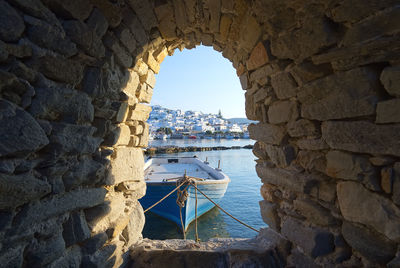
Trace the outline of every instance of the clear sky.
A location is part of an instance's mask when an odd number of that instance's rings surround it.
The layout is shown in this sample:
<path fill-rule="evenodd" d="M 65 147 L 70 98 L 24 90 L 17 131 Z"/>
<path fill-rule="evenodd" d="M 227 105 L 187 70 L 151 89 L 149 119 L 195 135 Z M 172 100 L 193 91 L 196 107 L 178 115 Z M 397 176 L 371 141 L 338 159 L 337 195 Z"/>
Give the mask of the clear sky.
<path fill-rule="evenodd" d="M 160 105 L 167 108 L 176 109 L 201 111 L 205 113 L 213 113 L 217 114 L 220 108 L 224 118 L 241 117 L 245 117 L 245 105 L 244 90 L 242 90 L 239 79 L 230 61 L 224 58 L 221 53 L 216 51 L 211 47 L 200 46 L 190 50 L 186 49 L 181 52 L 177 49 L 173 56 L 167 56 L 161 65 L 160 71 L 156 78 L 156 83 L 151 103 L 153 105 Z"/>

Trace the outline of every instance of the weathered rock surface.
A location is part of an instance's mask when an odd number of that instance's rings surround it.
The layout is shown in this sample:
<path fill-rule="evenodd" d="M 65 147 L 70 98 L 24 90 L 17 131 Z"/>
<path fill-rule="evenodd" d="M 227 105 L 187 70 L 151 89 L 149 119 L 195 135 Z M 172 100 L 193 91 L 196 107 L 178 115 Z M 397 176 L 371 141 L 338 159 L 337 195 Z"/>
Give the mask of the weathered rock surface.
<path fill-rule="evenodd" d="M 259 123 L 257 124 L 250 124 L 248 130 L 249 128 L 250 137 L 253 139 L 261 141 L 266 143 L 269 144 L 279 145 L 282 141 L 285 135 L 285 129 L 282 127 L 264 123 Z"/>
<path fill-rule="evenodd" d="M 383 236 L 364 227 L 347 222 L 344 222 L 342 226 L 342 232 L 345 239 L 347 243 L 362 254 L 366 258 L 375 263 L 379 263 L 384 264 L 393 258 L 396 252 L 396 247 L 394 242 L 389 240 Z"/>
<path fill-rule="evenodd" d="M 16 41 L 21 35 L 25 29 L 24 21 L 15 9 L 10 6 L 6 1 L 2 0 L 0 3 L 0 10 L 2 10 L 0 17 L 0 38 L 4 41 Z"/>
<path fill-rule="evenodd" d="M 294 219 L 289 217 L 282 224 L 282 234 L 290 240 L 299 246 L 309 255 L 314 258 L 316 257 L 325 255 L 332 252 L 334 249 L 334 243 L 332 234 L 319 228 L 303 226 L 300 221 Z"/>
<path fill-rule="evenodd" d="M 324 139 L 331 148 L 354 152 L 376 154 L 385 154 L 397 156 L 400 156 L 400 143 L 397 137 L 396 133 L 399 133 L 400 129 L 400 125 L 396 124 L 392 125 L 378 125 L 365 121 L 355 121 L 351 122 L 337 121 L 327 121 L 322 124 L 322 134 Z"/>
<path fill-rule="evenodd" d="M 27 173 L 29 174 L 11 175 L 0 174 L 0 209 L 9 209 L 17 207 L 29 202 L 37 200 L 50 192 L 51 188 L 50 184 L 45 181 L 36 178 L 31 174 Z"/>
<path fill-rule="evenodd" d="M 377 109 L 376 111 L 377 115 L 376 119 L 376 123 L 399 123 L 400 121 L 400 99 L 393 99 L 387 101 L 379 102 L 377 105 Z"/>
<path fill-rule="evenodd" d="M 94 108 L 89 97 L 84 93 L 66 88 L 54 87 L 48 87 L 44 88 L 36 88 L 36 94 L 32 102 L 30 109 L 31 114 L 38 118 L 49 120 L 63 121 L 69 123 L 81 123 L 93 121 L 94 115 Z"/>
<path fill-rule="evenodd" d="M 44 131 L 31 115 L 10 102 L 4 100 L 0 100 L 0 136 L 2 137 L 0 140 L 0 156 L 12 155 L 19 153 L 29 153 L 37 150 L 48 144 L 49 141 Z"/>
<path fill-rule="evenodd" d="M 399 65 L 394 67 L 388 67 L 383 70 L 380 79 L 386 90 L 389 94 L 395 97 L 400 97 L 400 81 L 399 77 L 400 69 Z"/>
<path fill-rule="evenodd" d="M 367 68 L 361 68 L 342 73 L 337 73 L 317 80 L 304 85 L 297 94 L 299 99 L 302 104 L 301 113 L 302 117 L 321 121 L 334 119 L 349 118 L 374 114 L 377 100 L 376 92 L 378 88 L 378 76 L 374 71 Z"/>
<path fill-rule="evenodd" d="M 371 227 L 388 238 L 394 241 L 399 241 L 400 237 L 400 209 L 396 206 L 388 199 L 377 194 L 369 191 L 360 184 L 355 182 L 340 182 L 337 187 L 338 198 L 340 209 L 344 218 L 349 221 L 364 224 Z M 370 217 L 372 210 L 374 213 L 374 217 Z"/>

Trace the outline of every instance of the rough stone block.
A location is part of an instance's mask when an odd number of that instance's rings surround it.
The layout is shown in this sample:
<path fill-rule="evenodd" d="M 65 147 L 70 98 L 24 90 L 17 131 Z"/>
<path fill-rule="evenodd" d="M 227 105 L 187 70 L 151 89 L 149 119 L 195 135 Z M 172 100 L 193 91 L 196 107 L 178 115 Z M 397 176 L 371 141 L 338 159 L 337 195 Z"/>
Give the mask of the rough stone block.
<path fill-rule="evenodd" d="M 400 209 L 389 200 L 384 197 L 369 191 L 360 184 L 355 182 L 340 182 L 337 186 L 337 192 L 340 209 L 344 218 L 349 221 L 363 224 L 373 228 L 380 233 L 392 240 L 397 241 L 400 239 Z M 371 213 L 373 211 L 373 216 Z"/>
<path fill-rule="evenodd" d="M 105 244 L 108 239 L 108 237 L 106 233 L 100 233 L 91 237 L 84 242 L 83 245 L 82 249 L 84 253 L 89 254 L 93 254 L 98 250 Z"/>
<path fill-rule="evenodd" d="M 250 124 L 248 128 L 250 135 L 251 139 L 252 139 L 263 142 L 267 144 L 280 145 L 282 141 L 286 134 L 286 130 L 282 127 L 269 124 L 265 123 L 259 123 L 257 124 Z"/>
<path fill-rule="evenodd" d="M 279 231 L 280 227 L 280 218 L 279 218 L 276 210 L 278 205 L 264 200 L 263 201 L 259 201 L 259 202 L 261 213 L 262 218 L 265 223 L 267 223 L 268 227 L 269 227 L 275 230 Z"/>
<path fill-rule="evenodd" d="M 329 147 L 323 139 L 301 139 L 297 141 L 297 146 L 300 148 L 298 149 L 307 150 L 322 150 L 329 149 Z"/>
<path fill-rule="evenodd" d="M 248 51 L 251 51 L 255 46 L 257 42 L 258 42 L 262 32 L 261 33 L 261 28 L 257 21 L 254 17 L 249 14 L 246 14 L 242 21 L 241 25 L 240 26 L 240 38 L 239 43 L 241 47 Z"/>
<path fill-rule="evenodd" d="M 10 175 L 0 174 L 0 209 L 12 209 L 16 207 L 20 206 L 31 201 L 37 200 L 50 192 L 51 188 L 50 184 L 45 181 L 37 179 L 30 173 L 23 174 L 15 175 Z"/>
<path fill-rule="evenodd" d="M 168 3 L 164 3 L 166 4 L 156 6 L 154 9 L 155 12 L 159 22 L 159 29 L 162 36 L 162 37 L 168 41 L 170 41 L 174 40 L 177 36 L 176 31 L 175 33 L 176 28 L 176 24 L 175 22 L 173 6 Z"/>
<path fill-rule="evenodd" d="M 71 39 L 71 40 L 81 47 L 87 54 L 93 57 L 100 58 L 105 57 L 105 48 L 102 42 L 100 37 L 97 35 L 95 31 L 82 22 L 73 20 L 74 21 L 66 21 L 62 24 L 67 34 Z"/>
<path fill-rule="evenodd" d="M 397 156 L 400 156 L 400 145 L 397 138 L 397 135 L 400 131 L 400 124 L 384 125 L 378 125 L 365 121 L 330 121 L 322 123 L 322 135 L 324 139 L 331 148 L 354 152 L 375 154 L 378 155 L 385 154 Z"/>
<path fill-rule="evenodd" d="M 307 218 L 308 221 L 321 226 L 328 226 L 336 223 L 336 221 L 326 208 L 323 207 L 317 203 L 313 201 L 309 200 L 300 200 L 298 199 L 293 201 L 294 208 L 302 215 Z"/>
<path fill-rule="evenodd" d="M 152 108 L 149 106 L 143 104 L 137 103 L 139 104 L 135 104 L 135 105 L 131 112 L 130 119 L 131 120 L 146 121 L 148 118 Z"/>
<path fill-rule="evenodd" d="M 285 99 L 296 96 L 297 88 L 297 84 L 289 72 L 281 72 L 271 76 L 271 84 L 276 94 L 279 99 Z"/>
<path fill-rule="evenodd" d="M 397 0 L 386 0 L 380 1 L 370 0 L 364 1 L 366 0 L 350 0 L 352 1 L 347 0 L 347 1 L 340 2 L 340 4 L 332 9 L 331 14 L 332 19 L 337 22 L 349 22 L 353 23 L 361 20 L 362 19 L 374 14 L 383 9 L 387 7 L 394 6 Z M 354 12 L 355 9 L 358 12 Z"/>
<path fill-rule="evenodd" d="M 287 128 L 288 134 L 292 137 L 312 136 L 316 136 L 320 134 L 319 130 L 316 123 L 305 119 L 298 119 L 300 120 L 290 122 L 287 124 Z"/>
<path fill-rule="evenodd" d="M 280 102 L 275 102 L 271 105 L 269 106 L 268 113 L 268 118 L 270 123 L 273 124 L 279 124 L 281 123 L 293 121 L 297 119 L 299 115 L 297 103 L 296 101 L 282 101 Z"/>
<path fill-rule="evenodd" d="M 353 25 L 344 35 L 342 43 L 344 46 L 348 46 L 352 44 L 362 42 L 368 40 L 377 38 L 384 35 L 390 35 L 396 33 L 398 30 L 398 18 L 400 15 L 400 7 L 396 6 L 385 10 L 360 22 Z"/>
<path fill-rule="evenodd" d="M 0 156 L 4 156 L 22 153 L 29 153 L 40 149 L 49 143 L 49 141 L 44 131 L 31 115 L 10 102 L 4 100 L 0 100 Z"/>
<path fill-rule="evenodd" d="M 283 222 L 281 231 L 283 235 L 303 249 L 305 252 L 313 258 L 326 255 L 334 251 L 334 238 L 331 233 L 316 227 L 307 227 L 302 225 L 299 221 L 289 217 Z"/>
<path fill-rule="evenodd" d="M 347 180 L 352 180 L 361 182 L 370 189 L 378 191 L 381 189 L 376 169 L 372 166 L 368 158 L 361 156 L 347 153 L 339 151 L 329 151 L 326 156 L 327 162 L 326 170 L 326 174 L 334 178 L 339 178 Z"/>
<path fill-rule="evenodd" d="M 52 88 L 48 87 L 36 88 L 36 93 L 29 110 L 32 115 L 38 118 L 54 121 L 61 121 L 69 123 L 76 123 L 80 124 L 93 121 L 94 115 L 94 108 L 89 97 L 85 93 L 67 88 L 55 87 Z"/>
<path fill-rule="evenodd" d="M 309 119 L 314 119 L 322 121 L 326 120 L 356 117 L 374 114 L 376 102 L 378 101 L 377 92 L 379 88 L 378 79 L 377 75 L 375 71 L 367 68 L 360 68 L 341 73 L 337 73 L 332 75 L 312 82 L 307 84 L 300 89 L 297 95 L 302 105 L 301 113 L 302 117 Z"/>
<path fill-rule="evenodd" d="M 150 69 L 154 71 L 157 75 L 160 69 L 160 65 L 155 58 L 154 58 L 152 53 L 151 52 L 147 52 L 145 55 L 144 60 L 146 64 L 150 67 Z"/>
<path fill-rule="evenodd" d="M 273 163 L 279 167 L 286 167 L 290 165 L 290 164 L 296 157 L 295 149 L 291 146 L 290 145 L 280 146 L 275 146 L 267 144 L 266 146 L 266 150 L 269 157 Z"/>
<path fill-rule="evenodd" d="M 389 94 L 395 97 L 400 97 L 400 66 L 396 66 L 392 67 L 387 67 L 383 70 L 381 74 L 380 79 L 386 90 Z"/>
<path fill-rule="evenodd" d="M 90 126 L 82 126 L 60 123 L 52 123 L 53 130 L 52 134 L 49 139 L 50 139 L 51 144 L 56 145 L 55 150 L 61 153 L 79 153 L 83 154 L 88 153 L 94 153 L 99 147 L 102 139 L 93 137 L 94 131 L 95 133 L 95 128 Z"/>
<path fill-rule="evenodd" d="M 248 89 L 249 84 L 248 80 L 247 73 L 244 73 L 239 77 L 242 89 L 244 90 Z"/>
<path fill-rule="evenodd" d="M 78 20 L 83 21 L 88 18 L 91 12 L 93 7 L 89 0 L 83 0 L 78 2 L 74 2 L 58 0 L 44 0 L 43 2 L 48 6 L 49 6 L 51 10 L 59 16 L 60 16 L 67 19 L 73 19 L 73 18 Z"/>
<path fill-rule="evenodd" d="M 154 88 L 156 81 L 154 73 L 152 70 L 148 70 L 147 74 L 143 77 L 143 80 L 141 76 L 141 81 L 145 82 L 146 84 L 152 88 Z"/>
<path fill-rule="evenodd" d="M 104 168 L 102 164 L 96 161 L 89 158 L 85 158 L 80 160 L 76 165 L 69 166 L 67 171 L 62 177 L 66 190 L 70 190 L 79 186 L 88 185 L 95 185 L 101 178 L 102 173 L 104 173 Z"/>
<path fill-rule="evenodd" d="M 57 259 L 62 256 L 65 250 L 65 244 L 61 233 L 52 234 L 52 235 L 49 239 L 37 239 L 33 240 L 25 250 L 26 265 L 32 267 L 41 267 L 51 263 Z"/>
<path fill-rule="evenodd" d="M 259 177 L 262 179 L 263 183 L 266 183 L 278 186 L 280 186 L 295 192 L 308 193 L 310 189 L 310 187 L 318 182 L 316 175 L 301 173 L 285 169 L 277 168 L 272 168 L 268 166 L 268 162 L 264 162 L 256 164 L 256 171 Z"/>
<path fill-rule="evenodd" d="M 149 104 L 151 100 L 153 93 L 153 88 L 149 86 L 148 85 L 143 83 L 140 87 L 138 94 L 138 101 L 141 103 L 147 103 Z"/>
<path fill-rule="evenodd" d="M 2 10 L 0 17 L 0 39 L 8 42 L 17 41 L 25 29 L 24 21 L 14 8 L 11 7 L 7 2 L 3 0 L 4 1 L 0 1 L 0 10 Z"/>
<path fill-rule="evenodd" d="M 94 31 L 99 38 L 102 38 L 106 32 L 109 25 L 107 20 L 100 10 L 96 8 L 94 8 L 91 14 L 86 23 L 87 23 L 87 26 L 93 31 Z"/>
<path fill-rule="evenodd" d="M 143 180 L 143 168 L 144 162 L 142 148 L 116 148 L 111 158 L 111 177 L 113 184 L 118 184 L 125 181 L 135 180 L 139 181 Z"/>
<path fill-rule="evenodd" d="M 105 37 L 104 38 L 104 43 L 107 47 L 113 51 L 117 61 L 121 66 L 125 68 L 129 68 L 132 66 L 133 60 L 132 56 L 129 53 L 122 45 L 119 41 L 114 35 L 110 33 L 106 33 Z"/>
<path fill-rule="evenodd" d="M 230 16 L 226 14 L 222 14 L 221 16 L 220 25 L 220 30 L 219 30 L 222 40 L 222 41 L 226 41 L 228 37 L 230 28 L 232 23 L 232 20 Z"/>
<path fill-rule="evenodd" d="M 53 262 L 48 266 L 49 268 L 68 267 L 79 267 L 81 263 L 82 256 L 81 255 L 81 250 L 79 246 L 73 246 L 75 247 L 67 248 L 66 250 L 62 256 L 58 259 Z"/>
<path fill-rule="evenodd" d="M 129 247 L 136 243 L 141 237 L 143 228 L 145 223 L 145 218 L 142 206 L 141 207 L 140 203 L 137 201 L 134 202 L 135 205 L 131 212 L 130 217 L 129 223 L 123 231 L 122 234 L 126 240 L 127 241 L 127 245 L 125 246 Z"/>
<path fill-rule="evenodd" d="M 57 52 L 64 56 L 69 57 L 76 54 L 78 51 L 75 44 L 67 37 L 62 29 L 55 27 L 49 24 L 44 21 L 28 16 L 24 16 L 24 20 L 29 25 L 27 29 L 27 35 L 30 40 L 36 44 L 40 46 Z"/>
<path fill-rule="evenodd" d="M 134 199 L 139 199 L 145 195 L 146 191 L 146 183 L 143 181 L 136 181 L 130 180 L 132 181 L 125 181 L 119 184 L 118 183 L 117 190 L 120 191 L 121 191 L 128 195 L 129 195 Z"/>
<path fill-rule="evenodd" d="M 90 231 L 87 225 L 87 223 L 82 212 L 73 212 L 68 219 L 63 225 L 63 239 L 64 237 L 66 247 L 79 243 L 89 238 L 90 236 Z"/>
<path fill-rule="evenodd" d="M 366 228 L 360 225 L 356 225 L 345 221 L 342 226 L 342 232 L 343 236 L 348 244 L 353 248 L 359 252 L 366 258 L 375 263 L 385 264 L 389 261 L 395 256 L 396 250 L 396 244 L 383 236 L 372 230 Z"/>
<path fill-rule="evenodd" d="M 270 74 L 272 73 L 272 69 L 271 65 L 268 65 L 261 67 L 250 73 L 250 81 L 255 82 L 262 86 L 266 85 L 268 83 Z"/>
<path fill-rule="evenodd" d="M 270 59 L 271 55 L 268 55 L 267 50 L 264 43 L 263 42 L 259 42 L 252 51 L 249 58 L 246 62 L 246 66 L 248 71 L 254 70 L 268 63 Z"/>
<path fill-rule="evenodd" d="M 138 16 L 142 24 L 147 31 L 151 31 L 149 30 L 157 25 L 157 20 L 155 15 L 153 12 L 153 7 L 151 3 L 147 1 L 135 0 L 127 0 L 128 3 Z"/>
<path fill-rule="evenodd" d="M 32 223 L 38 223 L 45 220 L 70 211 L 93 207 L 104 202 L 105 197 L 107 190 L 103 188 L 94 188 L 90 189 L 81 189 L 57 195 L 54 195 L 39 202 L 34 203 L 24 208 L 15 218 L 15 232 L 17 233 L 32 225 Z"/>
<path fill-rule="evenodd" d="M 299 86 L 309 82 L 325 76 L 331 73 L 333 71 L 332 70 L 329 64 L 325 64 L 315 65 L 311 62 L 307 61 L 299 64 L 294 65 L 290 70 L 291 75 L 293 76 Z"/>
<path fill-rule="evenodd" d="M 400 99 L 394 99 L 386 101 L 380 102 L 377 104 L 376 115 L 377 113 L 376 119 L 376 123 L 399 123 L 400 121 Z"/>
<path fill-rule="evenodd" d="M 323 153 L 314 151 L 310 151 L 300 150 L 297 155 L 296 162 L 302 166 L 305 170 L 310 171 L 316 170 L 320 172 L 324 172 L 326 168 L 326 163 L 325 156 Z"/>
<path fill-rule="evenodd" d="M 279 37 L 271 40 L 271 50 L 273 55 L 279 58 L 284 59 L 289 58 L 300 62 L 319 51 L 322 48 L 335 44 L 338 40 L 338 35 L 334 26 L 327 18 L 316 16 L 311 16 L 306 18 L 304 23 L 299 29 L 285 32 L 284 34 L 280 34 Z"/>
<path fill-rule="evenodd" d="M 46 55 L 37 59 L 36 63 L 39 71 L 47 77 L 56 81 L 68 83 L 74 85 L 78 85 L 83 77 L 84 70 L 84 66 L 80 63 L 74 60 L 67 59 L 59 56 L 54 56 Z M 57 66 L 57 68 L 54 67 Z"/>
<path fill-rule="evenodd" d="M 90 0 L 92 4 L 100 10 L 102 14 L 106 19 L 108 23 L 109 26 L 113 28 L 117 27 L 120 23 L 122 19 L 122 13 L 121 9 L 119 5 L 115 3 L 115 4 L 109 1 L 95 0 Z M 103 23 L 103 20 L 101 20 L 101 23 Z M 130 13 L 132 13 L 131 10 Z"/>
<path fill-rule="evenodd" d="M 23 266 L 24 258 L 23 253 L 26 245 L 24 243 L 20 243 L 22 244 L 15 246 L 0 250 L 0 258 L 1 264 L 5 267 L 21 267 Z"/>

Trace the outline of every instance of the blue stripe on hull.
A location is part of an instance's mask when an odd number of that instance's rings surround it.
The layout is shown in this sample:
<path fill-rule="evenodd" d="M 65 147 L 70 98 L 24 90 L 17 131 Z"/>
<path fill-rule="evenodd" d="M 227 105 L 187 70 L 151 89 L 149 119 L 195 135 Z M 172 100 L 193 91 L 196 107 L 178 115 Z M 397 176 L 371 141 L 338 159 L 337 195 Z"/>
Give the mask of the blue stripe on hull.
<path fill-rule="evenodd" d="M 179 207 L 176 203 L 177 196 L 176 192 L 151 209 L 152 212 L 170 220 L 174 222 L 179 226 L 181 226 L 179 211 Z M 172 184 L 164 184 L 166 185 L 159 184 L 153 185 L 149 183 L 147 185 L 147 193 L 143 198 L 139 200 L 144 209 L 149 207 L 158 201 L 175 188 L 176 186 Z M 182 216 L 186 230 L 189 225 L 195 218 L 195 189 L 191 185 L 188 189 L 188 196 L 185 207 L 182 210 Z M 197 187 L 213 200 L 217 203 L 224 195 L 227 188 L 228 182 L 225 184 L 199 184 Z M 199 217 L 215 206 L 209 201 L 199 192 L 197 194 L 198 198 L 197 213 Z"/>

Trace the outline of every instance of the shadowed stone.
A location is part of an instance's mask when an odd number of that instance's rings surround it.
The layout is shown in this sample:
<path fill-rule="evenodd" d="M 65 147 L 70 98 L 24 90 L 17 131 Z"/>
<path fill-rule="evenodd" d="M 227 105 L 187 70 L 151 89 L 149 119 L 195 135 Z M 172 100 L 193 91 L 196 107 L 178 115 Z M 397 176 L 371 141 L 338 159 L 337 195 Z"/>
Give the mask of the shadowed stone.
<path fill-rule="evenodd" d="M 395 97 L 400 97 L 400 68 L 399 66 L 395 66 L 393 67 L 386 67 L 383 71 L 380 77 L 380 79 L 386 90 L 389 94 Z"/>
<path fill-rule="evenodd" d="M 70 19 L 74 18 L 83 21 L 89 16 L 93 7 L 89 0 L 81 0 L 77 2 L 72 1 L 54 0 L 43 0 L 50 8 L 54 12 L 59 16 L 64 17 L 62 18 Z"/>
<path fill-rule="evenodd" d="M 282 234 L 302 248 L 307 254 L 314 258 L 319 256 L 323 256 L 330 253 L 334 250 L 334 238 L 332 234 L 322 229 L 314 227 L 307 227 L 302 225 L 299 221 L 293 218 L 289 217 L 283 222 L 281 230 Z"/>
<path fill-rule="evenodd" d="M 84 123 L 93 121 L 94 115 L 94 108 L 89 97 L 85 93 L 67 88 L 55 87 L 44 87 L 42 88 L 36 88 L 36 95 L 33 100 L 29 111 L 36 117 L 48 120 L 56 120 L 71 123 Z"/>
<path fill-rule="evenodd" d="M 0 2 L 0 38 L 4 41 L 10 42 L 18 40 L 21 35 L 25 29 L 24 21 L 16 11 L 16 10 L 9 5 L 6 1 L 2 0 Z"/>
<path fill-rule="evenodd" d="M 377 114 L 376 119 L 376 123 L 399 123 L 400 121 L 400 99 L 393 99 L 391 100 L 385 101 L 377 103 L 377 108 L 376 112 Z"/>
<path fill-rule="evenodd" d="M 103 202 L 107 191 L 103 188 L 94 188 L 92 189 L 81 189 L 49 197 L 44 200 L 32 204 L 24 208 L 16 217 L 15 222 L 17 230 L 21 230 L 29 226 L 33 223 L 38 223 L 49 218 L 65 213 L 69 211 L 83 209 L 95 206 Z"/>
<path fill-rule="evenodd" d="M 51 192 L 51 188 L 50 184 L 45 181 L 37 179 L 33 175 L 29 173 L 24 174 L 16 175 L 10 175 L 0 174 L 0 209 L 11 209 L 22 205 L 28 202 L 36 200 Z"/>
<path fill-rule="evenodd" d="M 375 106 L 378 100 L 377 95 L 377 90 L 379 89 L 377 73 L 374 70 L 366 68 L 360 68 L 341 73 L 336 73 L 327 77 L 316 80 L 301 87 L 297 94 L 298 98 L 302 104 L 301 109 L 301 115 L 305 118 L 323 121 L 325 120 L 347 118 L 370 115 L 375 113 Z"/>
<path fill-rule="evenodd" d="M 75 244 L 83 241 L 89 238 L 90 236 L 90 231 L 87 225 L 86 221 L 82 212 L 72 212 L 68 220 L 63 224 L 63 237 L 65 241 L 66 247 L 68 247 Z"/>
<path fill-rule="evenodd" d="M 94 153 L 98 149 L 102 139 L 96 138 L 92 136 L 95 131 L 95 128 L 90 126 L 81 126 L 69 124 L 59 123 L 52 123 L 53 131 L 50 140 L 51 144 L 56 145 L 56 151 L 63 153 Z"/>
<path fill-rule="evenodd" d="M 364 188 L 361 184 L 354 182 L 340 182 L 337 186 L 338 199 L 341 211 L 343 216 L 346 220 L 363 224 L 373 228 L 390 239 L 395 241 L 400 239 L 400 209 L 388 199 L 375 193 L 373 193 Z M 375 212 L 372 218 L 371 216 L 371 211 Z"/>
<path fill-rule="evenodd" d="M 328 121 L 322 123 L 322 134 L 324 139 L 331 148 L 344 150 L 354 152 L 376 154 L 385 154 L 397 156 L 400 156 L 400 143 L 397 137 L 400 132 L 400 124 L 384 125 L 378 125 L 365 121 Z"/>
<path fill-rule="evenodd" d="M 64 31 L 49 24 L 48 23 L 29 16 L 24 16 L 25 21 L 29 25 L 27 29 L 27 34 L 30 40 L 36 44 L 45 48 L 48 48 L 68 57 L 75 55 L 78 51 L 75 44 L 70 41 L 66 36 Z"/>
<path fill-rule="evenodd" d="M 43 147 L 49 143 L 49 141 L 44 131 L 31 115 L 9 102 L 4 100 L 0 100 L 0 156 L 10 155 L 20 153 L 29 153 L 37 150 Z"/>
<path fill-rule="evenodd" d="M 396 244 L 383 236 L 360 225 L 356 225 L 345 221 L 342 226 L 342 232 L 343 236 L 348 244 L 352 247 L 358 251 L 365 257 L 374 263 L 378 263 L 385 264 L 395 256 L 396 250 Z"/>

